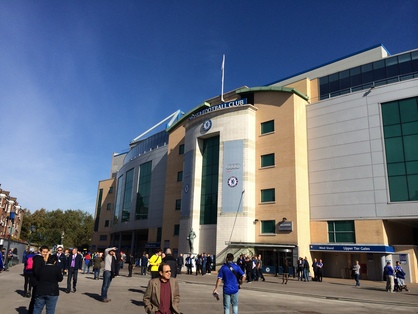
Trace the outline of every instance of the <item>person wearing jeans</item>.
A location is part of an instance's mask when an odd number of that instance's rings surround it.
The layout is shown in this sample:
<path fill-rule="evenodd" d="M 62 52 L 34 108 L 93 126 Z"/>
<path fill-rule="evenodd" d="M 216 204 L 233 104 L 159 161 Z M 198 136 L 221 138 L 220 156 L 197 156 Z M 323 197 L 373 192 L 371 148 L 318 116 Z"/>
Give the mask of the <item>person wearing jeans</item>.
<path fill-rule="evenodd" d="M 35 292 L 34 290 L 35 296 L 34 307 L 33 314 L 41 314 L 46 305 L 46 314 L 51 314 L 55 313 L 55 310 L 58 299 L 59 293 L 59 284 L 57 284 L 63 280 L 63 275 L 60 269 L 55 266 L 57 259 L 57 255 L 50 255 L 45 266 L 40 269 L 38 277 L 39 277 L 38 283 Z"/>
<path fill-rule="evenodd" d="M 117 261 L 116 260 L 116 252 L 117 248 L 115 247 L 110 247 L 112 248 L 107 248 L 104 253 L 104 261 L 105 265 L 103 273 L 103 281 L 102 285 L 101 294 L 102 302 L 106 303 L 111 301 L 108 297 L 108 290 L 113 277 L 115 276 L 116 266 Z"/>
<path fill-rule="evenodd" d="M 359 260 L 358 262 L 356 259 L 355 264 L 352 269 L 354 278 L 356 283 L 356 286 L 360 286 L 360 280 L 359 282 L 360 272 L 360 268 L 361 268 L 359 264 Z"/>
<path fill-rule="evenodd" d="M 232 305 L 232 314 L 238 314 L 238 300 L 240 284 L 241 282 L 245 281 L 245 274 L 239 266 L 233 262 L 234 258 L 233 253 L 227 253 L 226 261 L 219 271 L 217 280 L 213 292 L 214 296 L 218 297 L 218 292 L 217 290 L 221 282 L 223 281 L 223 305 L 225 314 L 229 314 L 231 303 Z"/>

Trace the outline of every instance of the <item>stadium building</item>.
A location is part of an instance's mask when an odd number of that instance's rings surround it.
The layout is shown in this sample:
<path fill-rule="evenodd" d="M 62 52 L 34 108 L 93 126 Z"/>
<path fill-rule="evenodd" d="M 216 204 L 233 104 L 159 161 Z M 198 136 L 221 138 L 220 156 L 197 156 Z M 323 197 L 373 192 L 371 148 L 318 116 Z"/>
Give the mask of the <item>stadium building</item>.
<path fill-rule="evenodd" d="M 129 152 L 114 155 L 111 178 L 99 182 L 94 245 L 99 250 L 111 244 L 139 254 L 157 247 L 172 249 L 175 254 L 190 252 L 188 237 L 192 229 L 196 237 L 193 243 L 193 253 L 214 253 L 219 264 L 227 252 L 263 255 L 264 271 L 271 273 L 280 272 L 285 259 L 295 265 L 298 258 L 306 256 L 311 264 L 314 258 L 324 260 L 324 276 L 348 277 L 355 260 L 360 260 L 363 279 L 381 280 L 383 268 L 387 260 L 402 262 L 409 282 L 417 282 L 418 206 L 418 49 L 391 56 L 383 46 L 379 45 L 265 86 L 242 87 L 211 99 L 185 113 L 179 110 L 158 124 L 169 121 L 164 130 L 151 134 L 149 130 L 131 142 Z M 109 198 L 110 186 L 114 195 Z"/>

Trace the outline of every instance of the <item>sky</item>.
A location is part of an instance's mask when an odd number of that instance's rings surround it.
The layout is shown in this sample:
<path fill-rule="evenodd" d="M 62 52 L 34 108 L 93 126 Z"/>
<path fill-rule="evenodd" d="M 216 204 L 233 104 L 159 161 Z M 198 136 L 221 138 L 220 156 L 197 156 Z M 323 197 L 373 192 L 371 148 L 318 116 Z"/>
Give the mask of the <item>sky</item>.
<path fill-rule="evenodd" d="M 0 188 L 11 192 L 21 206 L 33 212 L 42 208 L 49 210 L 82 210 L 94 215 L 99 180 L 109 179 L 112 155 L 127 150 L 131 140 L 177 110 L 188 111 L 210 98 L 221 95 L 221 56 L 225 53 L 225 92 L 243 86 L 253 87 L 265 85 L 382 43 L 391 55 L 418 48 L 418 0 L 318 0 L 314 1 L 244 0 L 123 1 L 89 0 L 56 1 L 48 0 L 0 0 Z"/>

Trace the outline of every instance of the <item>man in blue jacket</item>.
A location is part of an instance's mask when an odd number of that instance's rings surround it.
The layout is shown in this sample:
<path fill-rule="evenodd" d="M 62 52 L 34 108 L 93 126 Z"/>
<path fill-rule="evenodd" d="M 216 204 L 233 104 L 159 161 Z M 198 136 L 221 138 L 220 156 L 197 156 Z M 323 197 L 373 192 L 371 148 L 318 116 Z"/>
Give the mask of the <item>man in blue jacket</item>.
<path fill-rule="evenodd" d="M 384 268 L 384 272 L 386 276 L 386 290 L 393 293 L 394 291 L 394 270 L 392 266 L 390 261 L 388 261 L 386 266 Z"/>
<path fill-rule="evenodd" d="M 232 314 L 238 314 L 238 294 L 240 285 L 245 279 L 245 274 L 239 266 L 233 262 L 234 258 L 233 253 L 228 253 L 224 265 L 220 268 L 214 291 L 213 292 L 214 296 L 218 298 L 218 292 L 217 290 L 221 282 L 223 281 L 223 305 L 225 313 L 229 313 L 230 306 L 232 303 Z"/>

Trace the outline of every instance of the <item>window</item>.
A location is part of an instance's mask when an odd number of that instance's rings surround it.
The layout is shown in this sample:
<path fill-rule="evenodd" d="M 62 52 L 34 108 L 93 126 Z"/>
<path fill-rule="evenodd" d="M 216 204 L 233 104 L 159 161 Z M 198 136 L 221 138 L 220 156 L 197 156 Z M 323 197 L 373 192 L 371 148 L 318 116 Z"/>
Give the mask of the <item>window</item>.
<path fill-rule="evenodd" d="M 274 188 L 272 189 L 267 189 L 261 190 L 261 201 L 262 203 L 267 202 L 274 202 L 275 200 L 275 190 Z"/>
<path fill-rule="evenodd" d="M 418 103 L 418 97 L 385 103 L 381 105 L 382 113 L 384 137 L 390 200 L 391 202 L 412 201 L 418 200 Z"/>
<path fill-rule="evenodd" d="M 160 228 L 157 228 L 157 242 L 161 242 L 162 234 L 162 228 L 158 227 Z"/>
<path fill-rule="evenodd" d="M 177 182 L 181 182 L 183 178 L 183 171 L 179 171 L 177 174 Z"/>
<path fill-rule="evenodd" d="M 148 219 L 149 202 L 151 191 L 152 164 L 152 161 L 149 161 L 140 165 L 139 169 L 139 173 L 137 191 L 137 197 L 135 215 L 135 220 L 142 219 Z"/>
<path fill-rule="evenodd" d="M 100 235 L 99 241 L 107 241 L 107 235 Z"/>
<path fill-rule="evenodd" d="M 109 194 L 113 193 L 113 186 L 112 186 L 110 187 L 109 188 Z"/>
<path fill-rule="evenodd" d="M 261 167 L 275 166 L 275 155 L 273 152 L 272 154 L 268 154 L 264 155 L 261 156 Z"/>
<path fill-rule="evenodd" d="M 219 136 L 216 136 L 203 140 L 202 151 L 202 182 L 200 208 L 200 224 L 216 224 L 217 220 L 217 213 L 218 189 L 219 167 Z"/>
<path fill-rule="evenodd" d="M 174 227 L 174 235 L 179 235 L 180 225 L 179 224 L 175 224 Z"/>
<path fill-rule="evenodd" d="M 329 242 L 332 243 L 355 243 L 355 238 L 354 221 L 329 221 L 328 224 L 328 230 Z"/>
<path fill-rule="evenodd" d="M 276 224 L 275 220 L 264 220 L 266 221 L 261 221 L 261 233 L 264 234 L 275 234 L 276 228 Z"/>
<path fill-rule="evenodd" d="M 272 120 L 265 122 L 261 123 L 261 134 L 264 134 L 274 132 L 274 120 Z"/>
<path fill-rule="evenodd" d="M 133 168 L 126 172 L 125 185 L 123 202 L 121 222 L 129 221 L 132 201 L 133 184 L 134 176 L 134 170 Z"/>
<path fill-rule="evenodd" d="M 180 144 L 179 147 L 179 155 L 185 154 L 184 153 L 184 144 Z"/>
<path fill-rule="evenodd" d="M 111 210 L 111 203 L 107 203 L 107 207 L 106 208 L 107 210 Z"/>
<path fill-rule="evenodd" d="M 109 220 L 105 220 L 105 224 L 104 227 L 109 227 Z"/>
<path fill-rule="evenodd" d="M 176 199 L 175 206 L 175 210 L 181 210 L 181 199 Z"/>

